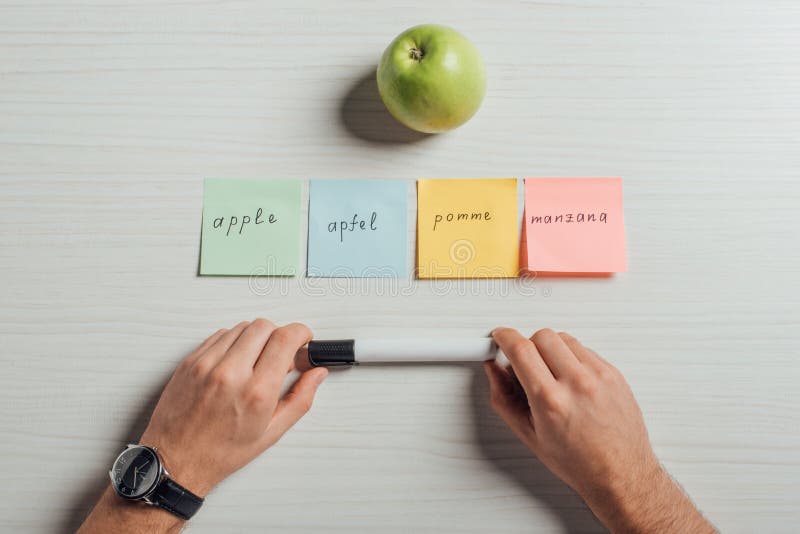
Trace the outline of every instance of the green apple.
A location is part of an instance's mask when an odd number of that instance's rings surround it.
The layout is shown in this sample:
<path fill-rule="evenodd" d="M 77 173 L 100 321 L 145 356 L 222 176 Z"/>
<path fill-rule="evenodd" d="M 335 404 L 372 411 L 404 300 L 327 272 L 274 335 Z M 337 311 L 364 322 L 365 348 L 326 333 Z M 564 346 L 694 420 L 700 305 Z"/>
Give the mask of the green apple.
<path fill-rule="evenodd" d="M 396 37 L 383 54 L 377 69 L 377 84 L 383 102 L 394 117 L 409 128 L 425 133 L 439 133 L 458 127 L 471 118 L 479 108 L 485 93 L 485 74 L 483 62 L 479 52 L 471 42 L 458 32 L 446 26 L 428 24 L 412 27 Z"/>

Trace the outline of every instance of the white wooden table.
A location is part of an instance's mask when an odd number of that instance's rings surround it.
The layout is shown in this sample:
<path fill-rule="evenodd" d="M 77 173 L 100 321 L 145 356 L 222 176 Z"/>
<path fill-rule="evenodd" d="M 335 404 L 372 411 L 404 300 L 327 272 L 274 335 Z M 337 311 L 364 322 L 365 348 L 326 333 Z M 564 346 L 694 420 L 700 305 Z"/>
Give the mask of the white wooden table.
<path fill-rule="evenodd" d="M 318 337 L 389 334 L 477 336 L 502 323 L 530 332 L 544 326 L 570 330 L 625 371 L 643 407 L 658 455 L 709 516 L 726 532 L 796 532 L 800 516 L 800 444 L 798 331 L 800 166 L 800 5 L 795 1 L 737 1 L 417 2 L 390 7 L 374 2 L 256 2 L 0 0 L 0 518 L 7 532 L 71 532 L 106 483 L 106 469 L 123 443 L 137 438 L 160 389 L 177 361 L 212 330 L 257 316 L 308 322 Z M 323 280 L 310 289 L 302 278 L 272 288 L 240 278 L 197 278 L 203 177 L 384 178 L 518 176 L 624 176 L 630 272 L 610 279 L 541 279 L 524 288 L 485 281 L 443 294 L 432 284 L 402 280 L 406 293 L 391 297 L 370 280 L 348 292 Z M 193 532 L 581 532 L 602 530 L 578 498 L 530 457 L 488 408 L 482 369 L 470 366 L 356 368 L 330 376 L 312 412 L 274 448 L 218 488 L 189 529 Z M 381 50 L 402 29 L 423 22 L 446 22 L 470 36 L 483 52 L 489 71 L 489 93 L 479 114 L 460 131 L 422 140 L 391 124 L 376 98 L 372 75 Z"/>

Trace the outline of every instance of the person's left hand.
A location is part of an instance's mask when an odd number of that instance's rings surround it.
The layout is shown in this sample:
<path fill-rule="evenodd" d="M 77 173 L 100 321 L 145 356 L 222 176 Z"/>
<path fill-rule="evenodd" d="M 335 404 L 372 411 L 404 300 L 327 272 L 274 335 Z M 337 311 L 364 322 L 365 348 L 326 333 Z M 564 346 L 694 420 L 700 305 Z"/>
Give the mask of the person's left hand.
<path fill-rule="evenodd" d="M 220 330 L 207 339 L 191 354 L 182 361 L 163 392 L 140 443 L 158 448 L 172 477 L 192 492 L 203 496 L 224 478 L 245 465 L 273 444 L 310 409 L 317 388 L 327 374 L 326 368 L 315 368 L 305 371 L 291 389 L 280 399 L 280 392 L 287 374 L 293 368 L 295 353 L 312 338 L 312 332 L 304 325 L 295 323 L 279 327 L 264 319 L 257 319 L 251 323 L 244 322 L 229 330 Z"/>

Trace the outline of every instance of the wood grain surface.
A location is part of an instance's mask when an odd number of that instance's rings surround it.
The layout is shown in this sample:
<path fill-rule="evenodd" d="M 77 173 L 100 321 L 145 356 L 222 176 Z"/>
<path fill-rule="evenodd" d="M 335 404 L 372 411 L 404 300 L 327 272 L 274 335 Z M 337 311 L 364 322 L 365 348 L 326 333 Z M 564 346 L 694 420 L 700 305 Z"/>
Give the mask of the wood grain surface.
<path fill-rule="evenodd" d="M 623 369 L 641 403 L 658 455 L 708 516 L 726 533 L 796 532 L 800 521 L 800 439 L 798 339 L 800 160 L 800 5 L 795 1 L 699 1 L 403 2 L 306 2 L 127 0 L 0 0 L 0 518 L 2 532 L 72 532 L 106 483 L 108 466 L 124 443 L 136 439 L 172 367 L 214 329 L 258 316 L 309 323 L 317 337 L 382 335 L 477 336 L 502 323 L 531 333 L 544 325 L 571 332 Z M 630 272 L 607 279 L 548 279 L 468 282 L 452 285 L 414 282 L 199 278 L 197 274 L 203 177 L 374 178 L 466 177 L 623 176 Z M 188 530 L 199 533 L 286 532 L 594 532 L 603 530 L 578 498 L 531 457 L 488 409 L 485 378 L 479 366 L 435 365 L 360 368 L 334 373 L 321 389 L 314 409 L 284 440 L 216 490 Z M 485 55 L 489 93 L 481 110 L 465 127 L 444 136 L 420 137 L 395 125 L 378 100 L 372 73 L 387 42 L 408 26 L 427 22 L 448 23 L 468 35 Z"/>

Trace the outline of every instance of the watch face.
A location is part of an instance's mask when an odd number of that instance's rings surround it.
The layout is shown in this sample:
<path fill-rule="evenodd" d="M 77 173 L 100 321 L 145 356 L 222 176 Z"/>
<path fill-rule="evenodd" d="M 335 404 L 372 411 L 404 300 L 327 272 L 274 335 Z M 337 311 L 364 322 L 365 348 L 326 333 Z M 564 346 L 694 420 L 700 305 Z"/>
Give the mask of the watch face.
<path fill-rule="evenodd" d="M 139 498 L 149 493 L 158 481 L 159 475 L 159 462 L 154 452 L 146 447 L 133 447 L 124 451 L 117 459 L 112 467 L 111 476 L 116 490 L 121 496 L 129 498 Z"/>

